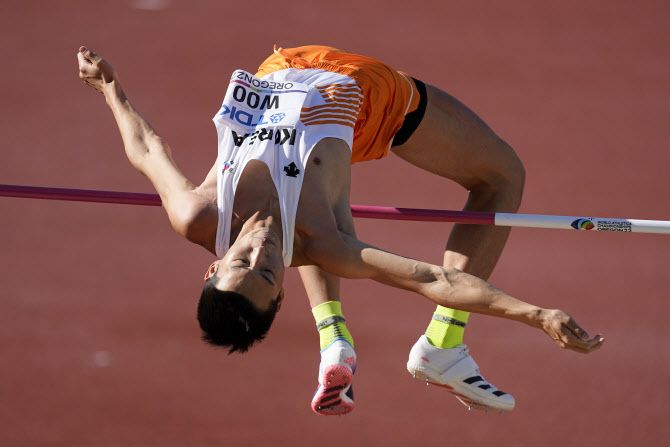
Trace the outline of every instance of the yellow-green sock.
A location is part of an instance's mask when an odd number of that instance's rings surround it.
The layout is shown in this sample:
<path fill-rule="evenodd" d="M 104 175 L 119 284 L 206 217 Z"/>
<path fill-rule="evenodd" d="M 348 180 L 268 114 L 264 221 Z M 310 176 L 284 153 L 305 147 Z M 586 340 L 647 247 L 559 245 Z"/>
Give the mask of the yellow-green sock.
<path fill-rule="evenodd" d="M 436 347 L 443 348 L 452 348 L 463 343 L 463 335 L 467 321 L 469 316 L 469 312 L 461 311 L 438 306 L 426 332 L 426 336 L 430 344 Z"/>
<path fill-rule="evenodd" d="M 316 306 L 311 310 L 316 321 L 319 332 L 320 340 L 320 349 L 324 350 L 336 340 L 341 339 L 345 340 L 354 346 L 353 339 L 346 326 L 344 318 L 341 309 L 341 304 L 337 301 L 329 301 Z"/>

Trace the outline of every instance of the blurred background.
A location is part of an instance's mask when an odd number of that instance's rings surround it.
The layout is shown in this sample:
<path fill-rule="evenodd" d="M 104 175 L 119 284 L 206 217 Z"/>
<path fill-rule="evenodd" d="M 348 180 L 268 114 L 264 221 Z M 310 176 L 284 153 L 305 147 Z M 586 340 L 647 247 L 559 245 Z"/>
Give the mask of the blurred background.
<path fill-rule="evenodd" d="M 392 446 L 473 443 L 505 446 L 626 445 L 666 446 L 670 438 L 666 419 L 670 389 L 670 361 L 662 344 L 668 335 L 667 271 L 670 241 L 668 235 L 603 233 L 515 228 L 491 282 L 512 295 L 544 307 L 565 309 L 592 334 L 602 332 L 608 340 L 603 349 L 587 356 L 561 350 L 544 333 L 517 323 L 472 315 L 465 340 L 487 379 L 516 397 L 518 409 L 504 416 L 469 412 L 448 393 L 412 380 L 405 368 L 409 349 L 426 328 L 434 306 L 423 298 L 366 281 L 346 281 L 343 286 L 344 312 L 357 345 L 356 410 L 345 418 L 323 418 L 312 413 L 309 404 L 316 385 L 319 358 L 318 335 L 296 270 L 289 272 L 286 287 L 288 297 L 266 341 L 246 355 L 227 356 L 200 343 L 195 311 L 204 272 L 213 259 L 206 251 L 175 236 L 161 208 L 0 198 L 0 446 L 266 445 L 350 445 Z M 667 197 L 670 130 L 670 5 L 660 1 L 438 1 L 242 2 L 201 0 L 35 1 L 1 0 L 0 5 L 0 183 L 109 190 L 153 192 L 150 184 L 127 163 L 114 120 L 102 97 L 77 79 L 76 51 L 81 44 L 96 50 L 116 67 L 130 100 L 172 146 L 177 163 L 193 182 L 201 183 L 216 157 L 216 131 L 211 120 L 220 105 L 233 69 L 254 71 L 275 45 L 286 47 L 320 43 L 373 57 L 451 93 L 471 108 L 516 150 L 528 170 L 522 213 L 670 220 Z M 460 209 L 467 195 L 460 188 L 392 157 L 353 166 L 352 204 Z M 440 264 L 450 225 L 356 220 L 360 239 L 404 255 Z"/>

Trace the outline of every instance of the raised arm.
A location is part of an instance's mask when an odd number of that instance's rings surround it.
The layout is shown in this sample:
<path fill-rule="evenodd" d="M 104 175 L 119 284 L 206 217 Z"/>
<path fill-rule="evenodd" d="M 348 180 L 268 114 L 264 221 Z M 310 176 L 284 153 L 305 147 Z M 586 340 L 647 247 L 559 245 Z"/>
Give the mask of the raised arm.
<path fill-rule="evenodd" d="M 77 55 L 79 66 L 79 76 L 86 83 L 102 94 L 113 113 L 120 132 L 128 159 L 135 168 L 149 179 L 160 196 L 164 207 L 175 231 L 195 243 L 205 246 L 211 238 L 211 231 L 216 232 L 216 204 L 191 183 L 178 169 L 171 156 L 171 149 L 148 122 L 134 109 L 121 86 L 117 72 L 108 62 L 87 48 L 81 47 Z"/>
<path fill-rule="evenodd" d="M 342 239 L 319 242 L 310 252 L 316 257 L 312 260 L 322 268 L 330 273 L 341 277 L 355 279 L 368 278 L 384 284 L 418 293 L 426 297 L 438 305 L 518 321 L 543 330 L 561 347 L 583 353 L 589 353 L 601 347 L 604 340 L 599 334 L 592 338 L 566 313 L 560 310 L 543 309 L 516 299 L 478 278 L 453 268 L 443 268 L 386 252 L 343 234 Z"/>

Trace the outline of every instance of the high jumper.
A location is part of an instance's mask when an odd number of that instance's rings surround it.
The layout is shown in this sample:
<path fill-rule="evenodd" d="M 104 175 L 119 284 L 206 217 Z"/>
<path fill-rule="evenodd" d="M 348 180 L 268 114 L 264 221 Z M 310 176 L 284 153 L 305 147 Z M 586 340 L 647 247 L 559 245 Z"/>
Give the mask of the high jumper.
<path fill-rule="evenodd" d="M 111 64 L 83 46 L 77 54 L 80 78 L 104 96 L 116 119 L 130 163 L 153 183 L 175 231 L 218 257 L 205 274 L 205 284 L 198 306 L 198 318 L 205 341 L 240 353 L 265 337 L 284 298 L 283 282 L 285 267 L 298 267 L 319 329 L 322 350 L 317 389 L 311 407 L 319 414 L 344 414 L 354 409 L 352 382 L 357 356 L 339 304 L 339 278 L 368 279 L 422 295 L 438 305 L 426 332 L 412 348 L 407 366 L 413 376 L 446 388 L 471 409 L 513 410 L 515 399 L 486 381 L 462 341 L 469 311 L 518 321 L 543 330 L 562 347 L 587 354 L 601 347 L 605 339 L 599 335 L 592 337 L 562 310 L 545 309 L 517 300 L 486 282 L 505 244 L 510 229 L 477 225 L 454 225 L 440 267 L 384 251 L 357 240 L 349 200 L 351 163 L 382 158 L 390 151 L 418 167 L 456 182 L 470 191 L 465 210 L 514 213 L 520 205 L 525 169 L 512 149 L 464 105 L 446 93 L 372 59 L 328 47 L 312 46 L 291 49 L 276 49 L 254 75 L 238 69 L 232 75 L 222 107 L 214 119 L 218 133 L 218 157 L 202 184 L 196 187 L 176 168 L 169 146 L 131 105 Z"/>

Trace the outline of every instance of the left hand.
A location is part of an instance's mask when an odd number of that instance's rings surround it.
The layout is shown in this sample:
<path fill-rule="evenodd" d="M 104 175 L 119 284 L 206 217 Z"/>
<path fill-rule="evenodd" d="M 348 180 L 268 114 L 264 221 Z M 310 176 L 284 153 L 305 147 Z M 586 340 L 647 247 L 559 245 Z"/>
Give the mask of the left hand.
<path fill-rule="evenodd" d="M 565 349 L 569 349 L 580 353 L 587 354 L 601 348 L 605 340 L 600 334 L 590 338 L 587 332 L 578 325 L 572 317 L 565 312 L 560 310 L 545 310 L 541 310 L 540 319 L 541 328 L 560 346 Z"/>

